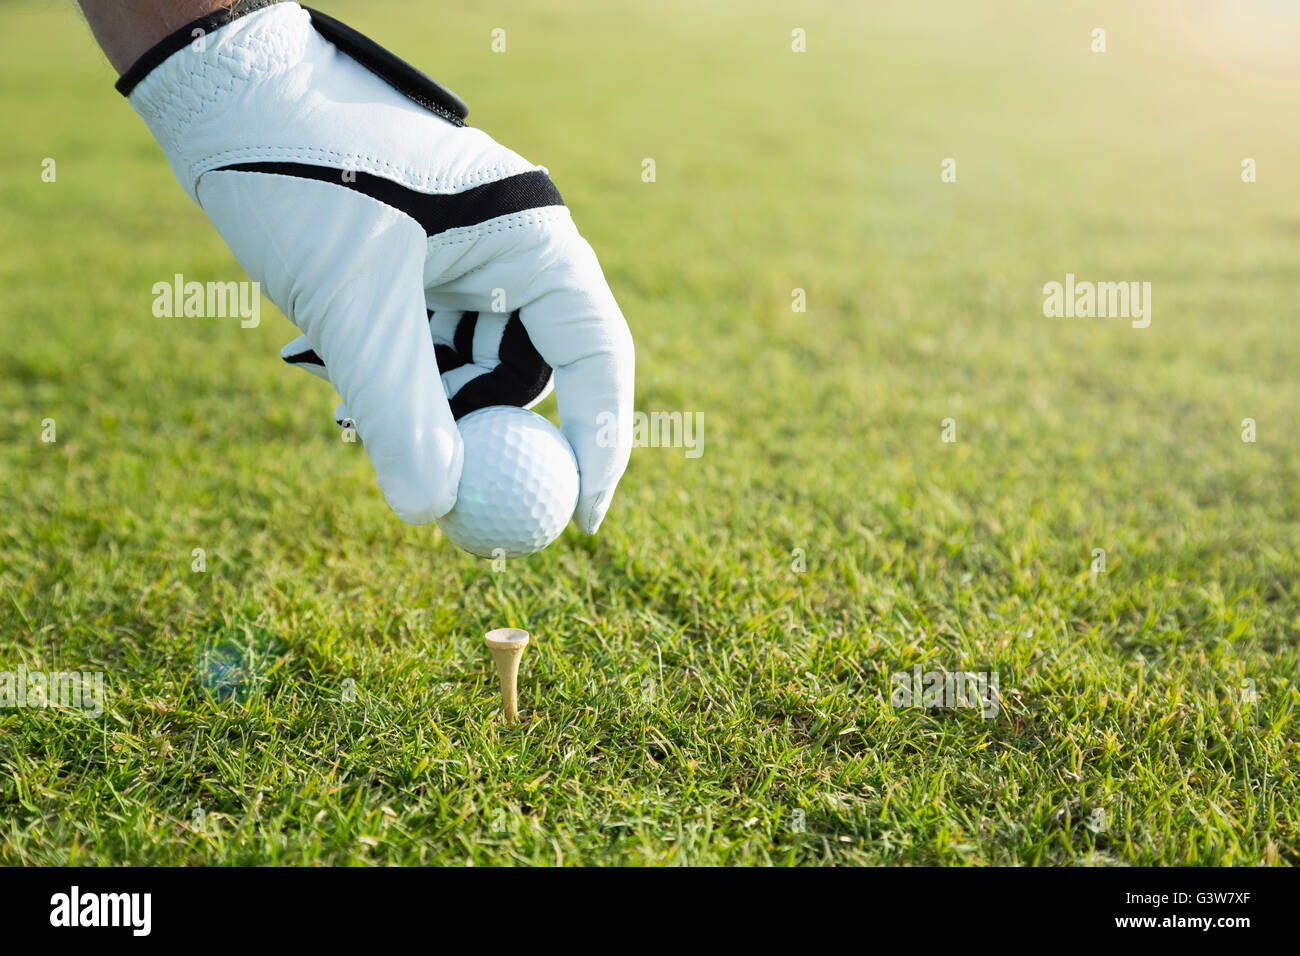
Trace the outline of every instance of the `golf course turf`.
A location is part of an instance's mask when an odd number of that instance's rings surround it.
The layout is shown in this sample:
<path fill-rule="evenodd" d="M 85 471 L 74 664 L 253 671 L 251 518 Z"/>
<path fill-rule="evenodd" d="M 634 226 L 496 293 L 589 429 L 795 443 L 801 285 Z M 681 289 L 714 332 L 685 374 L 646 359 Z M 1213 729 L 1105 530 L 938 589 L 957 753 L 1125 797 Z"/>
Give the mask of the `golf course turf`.
<path fill-rule="evenodd" d="M 457 550 L 435 528 L 402 525 L 385 506 L 364 451 L 333 424 L 334 391 L 278 359 L 297 331 L 266 301 L 259 320 L 154 316 L 154 284 L 247 279 L 201 211 L 186 198 L 71 4 L 22 1 L 0 7 L 0 407 L 0 672 L 102 672 L 102 716 L 49 707 L 0 707 L 0 864 L 533 864 L 1294 865 L 1300 862 L 1300 695 L 1300 224 L 1297 15 L 1281 4 L 1245 4 L 1231 20 L 1196 5 L 897 2 L 860 4 L 511 2 L 454 6 L 380 0 L 319 4 L 453 88 L 470 103 L 469 121 L 549 171 L 602 264 L 637 341 L 636 409 L 696 425 L 692 440 L 638 446 L 603 528 L 591 539 L 571 527 L 545 552 L 498 567 Z M 1149 281 L 1149 319 L 1045 316 L 1045 284 Z M 996 707 L 900 705 L 896 674 L 995 675 Z M 508 727 L 484 633 L 501 626 L 531 632 L 519 675 L 520 724 Z"/>

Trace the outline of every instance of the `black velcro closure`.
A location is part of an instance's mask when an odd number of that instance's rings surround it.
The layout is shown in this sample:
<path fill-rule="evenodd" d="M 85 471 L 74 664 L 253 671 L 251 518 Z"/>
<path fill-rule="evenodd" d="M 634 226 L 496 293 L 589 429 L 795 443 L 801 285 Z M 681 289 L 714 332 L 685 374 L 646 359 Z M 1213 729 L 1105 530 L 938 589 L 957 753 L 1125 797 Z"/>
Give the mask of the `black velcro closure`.
<path fill-rule="evenodd" d="M 367 173 L 346 171 L 331 167 L 279 162 L 254 162 L 221 167 L 218 171 L 251 172 L 311 179 L 350 188 L 399 210 L 417 221 L 430 237 L 449 230 L 479 224 L 498 217 L 535 208 L 564 204 L 561 195 L 544 170 L 532 170 L 454 194 L 431 194 L 419 192 L 387 179 Z"/>
<path fill-rule="evenodd" d="M 421 71 L 354 29 L 339 21 L 310 7 L 304 7 L 310 15 L 312 24 L 319 34 L 348 56 L 385 81 L 413 101 L 456 126 L 463 126 L 469 108 L 460 97 Z"/>

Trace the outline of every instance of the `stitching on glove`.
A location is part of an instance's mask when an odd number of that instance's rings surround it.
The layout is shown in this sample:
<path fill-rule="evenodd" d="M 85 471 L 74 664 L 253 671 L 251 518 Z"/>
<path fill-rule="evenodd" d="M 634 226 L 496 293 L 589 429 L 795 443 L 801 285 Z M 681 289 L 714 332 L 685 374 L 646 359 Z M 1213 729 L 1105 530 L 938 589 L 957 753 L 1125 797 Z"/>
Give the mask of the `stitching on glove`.
<path fill-rule="evenodd" d="M 205 119 L 212 106 L 223 97 L 233 96 L 252 81 L 254 67 L 269 72 L 277 72 L 296 58 L 300 52 L 300 36 L 266 30 L 257 32 L 228 48 L 212 49 L 208 53 L 178 61 L 169 61 L 150 74 L 132 94 L 131 102 L 148 120 L 164 150 L 170 153 L 177 148 L 192 125 Z"/>
<path fill-rule="evenodd" d="M 325 147 L 300 146 L 251 145 L 211 154 L 191 164 L 191 178 L 195 183 L 203 175 L 235 164 L 241 159 L 249 162 L 304 161 L 315 158 L 311 165 L 337 167 L 339 171 L 368 172 L 390 179 L 412 190 L 431 194 L 454 193 L 540 168 L 526 162 L 499 162 L 454 179 L 430 178 L 427 173 L 364 153 L 348 153 Z M 366 164 L 368 169 L 355 168 L 359 162 Z"/>
<path fill-rule="evenodd" d="M 367 173 L 357 173 L 347 178 L 335 167 L 293 163 L 273 163 L 259 162 L 225 166 L 214 172 L 239 172 L 282 176 L 321 182 L 363 194 L 412 218 L 430 235 L 478 224 L 530 209 L 564 204 L 562 198 L 545 172 L 534 170 L 498 180 L 458 193 L 424 193 L 412 190 L 394 181 Z"/>
<path fill-rule="evenodd" d="M 281 0 L 234 0 L 230 5 L 194 20 L 175 31 L 141 55 L 121 76 L 115 84 L 115 88 L 124 96 L 129 96 L 136 86 L 165 61 L 191 44 L 196 34 L 203 36 L 216 31 L 234 21 L 276 3 Z"/>
<path fill-rule="evenodd" d="M 435 244 L 440 248 L 476 241 L 484 236 L 532 225 L 543 225 L 556 218 L 569 215 L 567 207 L 561 206 L 553 206 L 518 213 L 492 220 L 488 223 L 463 228 L 429 237 L 428 242 L 431 247 Z"/>

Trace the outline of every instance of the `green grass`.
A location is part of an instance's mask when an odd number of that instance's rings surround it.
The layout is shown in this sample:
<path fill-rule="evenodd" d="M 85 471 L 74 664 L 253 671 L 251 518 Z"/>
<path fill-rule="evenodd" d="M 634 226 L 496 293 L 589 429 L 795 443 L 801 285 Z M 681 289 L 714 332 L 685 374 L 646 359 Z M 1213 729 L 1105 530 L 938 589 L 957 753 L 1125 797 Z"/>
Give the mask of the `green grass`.
<path fill-rule="evenodd" d="M 340 442 L 327 386 L 281 366 L 276 350 L 296 333 L 269 305 L 257 330 L 232 320 L 154 319 L 150 286 L 179 272 L 198 280 L 243 278 L 218 236 L 186 198 L 68 4 L 9 3 L 0 9 L 0 336 L 0 669 L 103 670 L 109 706 L 98 720 L 51 710 L 0 709 L 0 863 L 897 864 L 1295 864 L 1300 861 L 1297 704 L 1300 622 L 1300 345 L 1296 292 L 1300 227 L 1297 16 L 1262 0 L 1226 19 L 1183 5 L 993 3 L 747 4 L 420 4 L 371 0 L 323 4 L 463 93 L 476 123 L 551 172 L 601 259 L 638 342 L 637 408 L 704 412 L 704 455 L 638 448 L 606 526 L 591 540 L 570 529 L 553 547 L 498 574 L 427 528 L 404 527 L 386 510 L 361 447 Z M 922 668 L 998 672 L 1005 701 L 998 715 L 891 707 L 890 674 Z M 1042 285 L 1064 277 L 1153 282 L 1153 324 L 1043 317 Z M 482 631 L 510 624 L 535 633 L 522 673 L 523 725 L 504 727 Z M 1109 53 L 1089 53 L 1091 27 L 1107 28 Z M 489 30 L 506 27 L 509 53 L 489 53 Z M 808 30 L 808 53 L 790 53 L 791 28 Z M 1239 181 L 1244 156 L 1258 159 L 1259 182 Z M 942 158 L 958 160 L 958 182 L 940 183 Z M 40 182 L 42 158 L 58 160 L 57 183 Z M 640 181 L 642 158 L 657 159 L 657 183 Z M 792 288 L 807 290 L 808 312 L 791 312 Z M 1089 573 L 1094 548 L 1106 549 L 1107 572 Z M 56 419 L 57 443 L 40 441 L 42 419 Z M 191 572 L 192 548 L 207 550 L 207 572 Z M 956 419 L 957 443 L 939 440 L 943 419 Z M 1256 444 L 1240 440 L 1246 417 L 1259 423 Z"/>

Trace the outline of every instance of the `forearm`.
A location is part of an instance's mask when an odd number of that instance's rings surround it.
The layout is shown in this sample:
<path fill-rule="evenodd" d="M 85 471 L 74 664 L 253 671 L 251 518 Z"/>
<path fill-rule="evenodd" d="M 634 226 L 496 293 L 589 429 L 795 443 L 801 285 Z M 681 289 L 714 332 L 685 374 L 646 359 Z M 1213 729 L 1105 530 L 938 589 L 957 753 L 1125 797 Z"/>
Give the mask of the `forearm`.
<path fill-rule="evenodd" d="M 239 0 L 78 0 L 97 41 L 118 73 L 124 73 L 142 54 L 180 28 L 216 10 L 233 5 Z"/>

